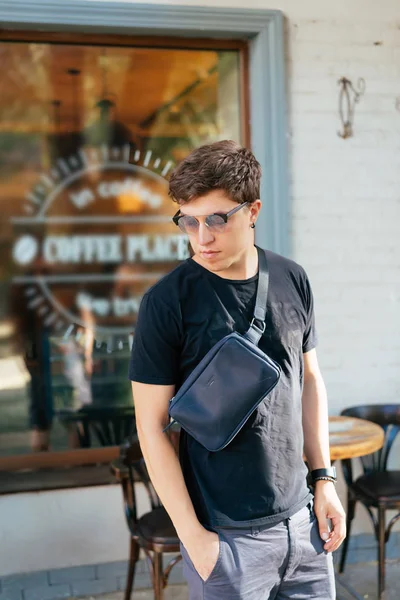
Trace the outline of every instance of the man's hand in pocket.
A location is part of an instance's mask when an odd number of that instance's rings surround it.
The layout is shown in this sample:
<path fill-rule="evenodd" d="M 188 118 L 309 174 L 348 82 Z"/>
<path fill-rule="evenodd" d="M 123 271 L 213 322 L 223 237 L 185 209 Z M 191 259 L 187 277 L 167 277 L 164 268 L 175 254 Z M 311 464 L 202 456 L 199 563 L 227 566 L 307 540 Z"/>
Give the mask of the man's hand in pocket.
<path fill-rule="evenodd" d="M 183 542 L 186 550 L 192 562 L 194 567 L 204 582 L 209 578 L 217 563 L 220 551 L 220 542 L 218 534 L 209 531 L 203 528 L 202 532 Z"/>

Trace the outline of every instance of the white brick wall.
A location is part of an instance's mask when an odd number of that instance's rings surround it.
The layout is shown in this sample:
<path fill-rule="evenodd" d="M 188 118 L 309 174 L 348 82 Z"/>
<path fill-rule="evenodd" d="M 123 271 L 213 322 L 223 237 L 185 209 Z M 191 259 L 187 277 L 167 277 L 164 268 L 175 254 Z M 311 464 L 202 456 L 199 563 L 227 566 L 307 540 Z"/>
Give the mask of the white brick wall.
<path fill-rule="evenodd" d="M 377 402 L 398 402 L 400 398 L 400 234 L 400 113 L 395 110 L 395 99 L 400 93 L 400 4 L 397 21 L 386 20 L 383 10 L 380 20 L 363 19 L 362 12 L 357 17 L 357 25 L 344 21 L 287 19 L 287 48 L 292 206 L 292 229 L 294 257 L 308 269 L 315 293 L 320 341 L 319 354 L 329 393 L 331 414 L 350 404 Z M 339 128 L 337 79 L 344 75 L 356 82 L 360 76 L 366 80 L 366 92 L 355 110 L 355 137 L 344 141 L 335 134 Z"/>

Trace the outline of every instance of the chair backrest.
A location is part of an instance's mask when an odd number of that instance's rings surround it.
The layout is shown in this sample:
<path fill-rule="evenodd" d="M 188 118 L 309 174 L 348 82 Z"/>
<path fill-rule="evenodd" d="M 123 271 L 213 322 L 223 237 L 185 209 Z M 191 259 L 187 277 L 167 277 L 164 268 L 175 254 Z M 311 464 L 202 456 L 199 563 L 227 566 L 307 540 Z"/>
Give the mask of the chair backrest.
<path fill-rule="evenodd" d="M 363 467 L 364 473 L 375 471 L 383 471 L 387 470 L 387 464 L 390 452 L 394 441 L 400 430 L 400 404 L 382 404 L 378 405 L 375 404 L 371 405 L 362 405 L 350 407 L 343 410 L 340 414 L 344 416 L 359 418 L 371 421 L 379 425 L 384 429 L 385 437 L 385 441 L 383 447 L 378 451 L 369 455 L 360 458 Z"/>
<path fill-rule="evenodd" d="M 112 407 L 96 407 L 88 406 L 79 410 L 79 421 L 81 426 L 77 428 L 80 446 L 83 447 L 92 447 L 93 437 L 102 446 L 120 445 L 128 438 L 132 435 L 135 426 L 134 415 L 134 409 L 132 406 Z"/>

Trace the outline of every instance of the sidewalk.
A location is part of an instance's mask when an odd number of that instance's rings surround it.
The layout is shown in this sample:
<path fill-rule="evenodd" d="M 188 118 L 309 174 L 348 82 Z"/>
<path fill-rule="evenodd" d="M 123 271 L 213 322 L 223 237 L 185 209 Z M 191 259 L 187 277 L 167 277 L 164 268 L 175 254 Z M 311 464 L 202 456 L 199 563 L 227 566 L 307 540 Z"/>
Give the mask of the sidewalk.
<path fill-rule="evenodd" d="M 346 568 L 344 580 L 353 587 L 360 597 L 366 600 L 377 600 L 377 562 L 370 562 L 354 565 L 350 565 Z M 386 600 L 399 600 L 400 594 L 398 588 L 400 577 L 400 560 L 392 561 L 388 560 L 386 568 L 387 593 Z M 188 600 L 187 590 L 185 585 L 170 585 L 165 592 L 164 600 Z M 99 596 L 89 596 L 79 600 L 123 600 L 123 592 L 116 592 L 116 593 Z M 154 596 L 151 590 L 136 590 L 132 596 L 132 600 L 153 600 Z M 337 589 L 338 597 L 342 600 L 351 600 L 352 598 L 339 583 Z"/>

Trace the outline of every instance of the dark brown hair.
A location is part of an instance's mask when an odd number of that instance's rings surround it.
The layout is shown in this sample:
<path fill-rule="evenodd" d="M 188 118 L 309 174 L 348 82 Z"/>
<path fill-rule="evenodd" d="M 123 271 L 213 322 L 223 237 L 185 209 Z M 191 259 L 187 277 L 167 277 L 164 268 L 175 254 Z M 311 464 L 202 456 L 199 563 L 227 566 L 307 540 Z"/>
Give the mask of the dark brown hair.
<path fill-rule="evenodd" d="M 233 200 L 239 203 L 248 202 L 253 202 L 260 197 L 261 166 L 251 151 L 230 140 L 224 140 L 201 146 L 194 150 L 179 164 L 171 172 L 169 183 L 169 194 L 173 200 L 180 204 L 186 203 L 215 189 L 221 189 Z"/>

